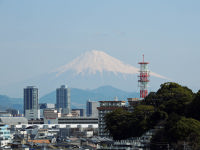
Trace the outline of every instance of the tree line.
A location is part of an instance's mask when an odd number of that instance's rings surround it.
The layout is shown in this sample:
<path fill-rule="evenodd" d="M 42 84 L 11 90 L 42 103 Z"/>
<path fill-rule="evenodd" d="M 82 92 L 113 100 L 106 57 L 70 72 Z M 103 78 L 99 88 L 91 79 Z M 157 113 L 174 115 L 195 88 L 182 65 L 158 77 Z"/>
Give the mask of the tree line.
<path fill-rule="evenodd" d="M 131 112 L 123 108 L 117 109 L 110 113 L 106 114 L 104 118 L 106 125 L 105 131 L 110 133 L 114 140 L 118 140 L 127 139 L 133 137 L 139 137 L 149 130 L 157 127 L 161 127 L 152 137 L 150 146 L 152 150 L 163 149 L 167 149 L 166 143 L 170 145 L 174 149 L 182 149 L 186 146 L 191 148 L 195 150 L 200 148 L 200 91 L 193 93 L 193 91 L 186 86 L 182 86 L 176 83 L 168 82 L 161 85 L 157 92 L 151 92 L 141 103 L 134 107 L 133 111 Z"/>

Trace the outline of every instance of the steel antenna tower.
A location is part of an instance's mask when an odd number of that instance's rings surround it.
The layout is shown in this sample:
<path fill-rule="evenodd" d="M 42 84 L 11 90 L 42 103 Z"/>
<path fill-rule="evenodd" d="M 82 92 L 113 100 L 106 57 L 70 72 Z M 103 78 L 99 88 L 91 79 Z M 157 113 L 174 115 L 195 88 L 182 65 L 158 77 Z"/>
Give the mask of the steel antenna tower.
<path fill-rule="evenodd" d="M 140 63 L 140 71 L 139 71 L 140 73 L 138 77 L 139 79 L 138 81 L 140 89 L 140 98 L 145 98 L 148 94 L 148 84 L 150 75 L 150 71 L 148 70 L 148 66 L 149 62 L 145 62 L 144 59 L 144 54 L 143 56 L 143 61 L 138 63 L 139 65 Z"/>

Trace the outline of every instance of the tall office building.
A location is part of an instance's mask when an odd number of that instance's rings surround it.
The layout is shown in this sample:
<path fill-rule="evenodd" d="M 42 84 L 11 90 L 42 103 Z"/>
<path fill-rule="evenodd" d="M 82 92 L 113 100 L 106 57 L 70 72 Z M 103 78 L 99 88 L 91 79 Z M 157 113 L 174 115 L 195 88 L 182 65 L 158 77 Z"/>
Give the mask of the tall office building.
<path fill-rule="evenodd" d="M 62 109 L 62 113 L 67 114 L 69 114 L 71 112 L 70 99 L 70 88 L 66 88 L 65 85 L 60 86 L 62 87 L 56 89 L 56 108 L 59 109 L 57 110 Z"/>
<path fill-rule="evenodd" d="M 99 105 L 99 103 L 94 101 L 90 101 L 90 99 L 89 99 L 86 104 L 86 113 L 88 117 L 98 117 L 98 112 L 97 108 Z"/>
<path fill-rule="evenodd" d="M 38 103 L 38 88 L 37 88 L 33 86 L 26 86 L 28 87 L 24 88 L 24 113 L 26 118 L 29 119 L 36 119 L 40 118 L 40 113 Z"/>

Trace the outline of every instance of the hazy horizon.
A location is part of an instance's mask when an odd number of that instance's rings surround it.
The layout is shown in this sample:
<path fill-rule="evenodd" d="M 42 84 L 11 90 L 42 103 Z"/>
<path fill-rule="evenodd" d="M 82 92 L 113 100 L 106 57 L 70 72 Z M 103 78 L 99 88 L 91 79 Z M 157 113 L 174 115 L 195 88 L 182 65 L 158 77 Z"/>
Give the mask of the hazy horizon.
<path fill-rule="evenodd" d="M 199 28 L 200 22 L 198 18 L 200 14 L 199 6 L 200 1 L 196 0 L 192 1 L 181 0 L 173 1 L 161 1 L 157 0 L 149 1 L 134 1 L 130 0 L 124 1 L 120 0 L 118 1 L 114 0 L 108 1 L 104 0 L 100 1 L 64 1 L 66 0 L 56 1 L 47 0 L 41 1 L 37 0 L 33 1 L 20 0 L 16 1 L 12 1 L 0 0 L 0 16 L 1 20 L 0 27 L 0 66 L 1 70 L 0 81 L 0 94 L 7 94 L 9 97 L 9 88 L 4 88 L 24 81 L 28 85 L 27 79 L 31 79 L 40 76 L 68 63 L 81 54 L 94 49 L 102 51 L 132 66 L 139 67 L 138 62 L 142 60 L 142 54 L 145 54 L 145 59 L 150 62 L 149 66 L 150 70 L 166 77 L 182 85 L 187 86 L 195 92 L 199 89 L 199 80 L 200 71 L 196 68 L 200 62 L 199 55 L 200 57 L 200 45 L 199 38 L 200 32 Z M 162 82 L 150 82 L 151 87 L 158 87 Z M 16 89 L 16 93 L 20 91 L 19 96 L 23 89 Z"/>

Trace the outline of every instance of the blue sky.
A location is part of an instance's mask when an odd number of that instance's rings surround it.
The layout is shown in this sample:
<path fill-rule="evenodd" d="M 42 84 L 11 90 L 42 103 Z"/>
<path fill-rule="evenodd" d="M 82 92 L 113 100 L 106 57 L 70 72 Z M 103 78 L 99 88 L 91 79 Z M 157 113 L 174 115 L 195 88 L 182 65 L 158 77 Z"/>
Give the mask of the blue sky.
<path fill-rule="evenodd" d="M 166 76 L 174 81 L 187 86 L 195 91 L 199 90 L 200 77 L 200 69 L 198 69 L 200 62 L 200 18 L 200 1 L 196 0 L 189 1 L 185 0 L 175 0 L 164 1 L 156 0 L 148 1 L 140 0 L 136 1 L 132 0 L 102 0 L 98 1 L 90 0 L 53 0 L 34 0 L 30 1 L 24 0 L 0 0 L 0 66 L 1 70 L 0 81 L 0 93 L 3 94 L 3 86 L 34 77 L 52 70 L 60 66 L 69 62 L 74 58 L 85 52 L 94 49 L 103 51 L 114 57 L 134 66 L 138 67 L 137 62 L 142 59 L 141 55 L 144 53 L 146 58 L 150 63 L 150 69 L 157 73 Z"/>

